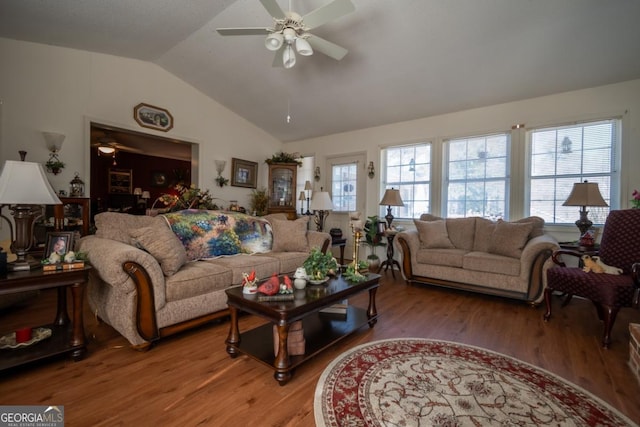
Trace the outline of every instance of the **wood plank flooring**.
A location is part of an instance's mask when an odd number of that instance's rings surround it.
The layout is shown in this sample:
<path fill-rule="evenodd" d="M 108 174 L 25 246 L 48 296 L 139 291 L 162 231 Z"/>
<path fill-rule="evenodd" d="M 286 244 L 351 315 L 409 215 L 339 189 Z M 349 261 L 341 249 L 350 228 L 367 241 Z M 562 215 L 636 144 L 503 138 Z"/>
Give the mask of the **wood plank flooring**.
<path fill-rule="evenodd" d="M 274 379 L 272 371 L 245 356 L 232 359 L 226 354 L 224 342 L 228 331 L 228 321 L 219 322 L 166 339 L 145 353 L 132 350 L 126 341 L 108 326 L 98 322 L 86 307 L 85 328 L 90 341 L 88 357 L 78 363 L 64 357 L 3 373 L 0 382 L 0 405 L 65 405 L 66 426 L 120 426 L 143 425 L 182 426 L 314 426 L 313 398 L 317 380 L 327 364 L 348 348 L 370 341 L 398 337 L 419 337 L 452 341 L 478 346 L 509 355 L 546 369 L 582 387 L 606 401 L 636 422 L 640 424 L 640 386 L 628 366 L 629 344 L 628 323 L 640 323 L 640 311 L 629 309 L 621 311 L 614 327 L 612 349 L 604 350 L 600 345 L 602 327 L 590 302 L 575 298 L 566 308 L 560 309 L 561 298 L 556 298 L 552 319 L 546 324 L 542 319 L 543 307 L 532 307 L 519 302 L 426 286 L 409 286 L 387 273 L 378 291 L 377 305 L 380 318 L 374 329 L 362 329 L 297 369 L 291 381 L 286 386 L 279 386 Z M 46 291 L 23 307 L 0 312 L 0 332 L 4 333 L 23 326 L 34 326 L 51 321 L 55 313 L 55 293 Z M 241 331 L 259 325 L 261 321 L 251 316 L 242 316 L 240 322 Z M 353 299 L 349 302 L 366 307 L 366 294 Z"/>

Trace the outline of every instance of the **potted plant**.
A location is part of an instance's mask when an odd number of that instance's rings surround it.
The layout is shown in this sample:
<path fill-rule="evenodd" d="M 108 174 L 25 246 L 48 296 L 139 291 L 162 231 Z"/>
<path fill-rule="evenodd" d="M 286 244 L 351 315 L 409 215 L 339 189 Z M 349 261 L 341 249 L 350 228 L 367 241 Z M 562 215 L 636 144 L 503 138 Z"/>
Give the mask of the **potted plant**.
<path fill-rule="evenodd" d="M 65 163 L 61 161 L 58 159 L 49 159 L 45 164 L 47 171 L 52 173 L 56 175 L 61 172 L 61 170 L 65 167 Z"/>
<path fill-rule="evenodd" d="M 338 266 L 336 261 L 331 253 L 323 253 L 319 248 L 313 248 L 310 253 L 309 257 L 304 261 L 303 265 L 311 282 L 317 281 L 318 282 L 326 280 L 329 274 L 335 274 Z"/>
<path fill-rule="evenodd" d="M 376 268 L 379 264 L 380 260 L 378 256 L 375 252 L 375 248 L 381 246 L 387 246 L 382 240 L 383 236 L 379 229 L 380 225 L 380 221 L 377 215 L 373 216 L 369 216 L 364 226 L 365 238 L 365 245 L 370 248 L 370 253 L 367 257 L 367 262 L 370 269 Z"/>
<path fill-rule="evenodd" d="M 250 207 L 250 212 L 257 216 L 262 216 L 267 214 L 268 202 L 269 200 L 266 188 L 261 188 L 252 190 L 249 203 Z"/>

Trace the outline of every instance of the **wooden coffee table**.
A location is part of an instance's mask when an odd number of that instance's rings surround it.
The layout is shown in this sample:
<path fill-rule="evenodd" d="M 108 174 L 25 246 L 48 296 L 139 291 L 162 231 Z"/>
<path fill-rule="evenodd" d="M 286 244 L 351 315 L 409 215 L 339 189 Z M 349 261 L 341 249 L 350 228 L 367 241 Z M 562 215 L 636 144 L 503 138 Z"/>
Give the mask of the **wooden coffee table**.
<path fill-rule="evenodd" d="M 369 273 L 366 280 L 360 283 L 349 283 L 340 276 L 331 279 L 324 285 L 308 285 L 304 290 L 294 290 L 294 301 L 272 302 L 259 301 L 258 295 L 246 295 L 242 293 L 242 287 L 231 288 L 226 291 L 231 318 L 229 333 L 226 342 L 228 354 L 233 358 L 243 353 L 275 370 L 274 377 L 281 385 L 286 384 L 291 378 L 295 368 L 304 362 L 366 324 L 372 327 L 376 324 L 378 316 L 375 303 L 375 297 L 380 278 L 378 274 Z M 348 304 L 346 316 L 337 316 L 318 312 L 322 309 L 366 291 L 370 292 L 367 310 Z M 304 355 L 289 356 L 288 351 L 288 334 L 291 323 L 302 320 L 306 344 Z M 269 323 L 240 334 L 238 324 L 238 311 L 246 312 L 267 319 Z M 273 325 L 277 326 L 279 345 L 278 354 L 274 356 Z"/>

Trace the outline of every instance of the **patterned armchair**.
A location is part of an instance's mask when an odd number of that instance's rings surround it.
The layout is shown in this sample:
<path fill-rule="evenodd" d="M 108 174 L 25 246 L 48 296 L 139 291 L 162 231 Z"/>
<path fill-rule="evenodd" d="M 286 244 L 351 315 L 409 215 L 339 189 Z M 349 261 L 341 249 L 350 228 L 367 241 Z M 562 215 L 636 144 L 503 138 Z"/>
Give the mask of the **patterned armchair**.
<path fill-rule="evenodd" d="M 605 223 L 599 251 L 595 253 L 605 264 L 622 269 L 622 274 L 616 275 L 603 273 L 585 272 L 579 267 L 568 268 L 560 257 L 565 255 L 581 257 L 582 253 L 565 250 L 556 251 L 552 256 L 552 260 L 560 267 L 550 268 L 547 272 L 547 287 L 544 294 L 547 310 L 543 319 L 548 320 L 551 315 L 551 295 L 554 290 L 568 294 L 568 299 L 574 295 L 591 300 L 596 307 L 599 318 L 604 322 L 603 347 L 608 349 L 611 339 L 610 334 L 618 312 L 620 308 L 638 306 L 640 283 L 640 208 L 623 210 L 611 211 Z"/>

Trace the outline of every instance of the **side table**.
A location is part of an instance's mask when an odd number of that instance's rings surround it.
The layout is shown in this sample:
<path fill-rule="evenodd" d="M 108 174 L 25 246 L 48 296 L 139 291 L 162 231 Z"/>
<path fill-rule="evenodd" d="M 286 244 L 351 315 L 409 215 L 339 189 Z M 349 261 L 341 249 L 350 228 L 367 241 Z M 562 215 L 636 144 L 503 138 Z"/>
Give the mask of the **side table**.
<path fill-rule="evenodd" d="M 332 247 L 336 247 L 336 246 L 340 247 L 340 267 L 344 266 L 344 253 L 347 239 L 345 238 L 332 238 L 331 245 Z"/>
<path fill-rule="evenodd" d="M 399 262 L 394 259 L 394 251 L 393 242 L 396 235 L 397 231 L 393 230 L 393 231 L 388 230 L 383 233 L 387 239 L 387 260 L 383 261 L 378 270 L 378 274 L 384 267 L 386 272 L 390 268 L 391 268 L 392 275 L 395 280 L 395 274 L 394 265 L 398 266 L 398 270 L 400 270 Z"/>
<path fill-rule="evenodd" d="M 58 293 L 57 306 L 57 312 L 53 323 L 41 326 L 52 330 L 51 337 L 27 347 L 12 349 L 1 349 L 0 366 L 0 371 L 5 370 L 31 362 L 66 353 L 71 353 L 73 360 L 81 360 L 86 354 L 86 342 L 83 319 L 83 303 L 85 289 L 91 267 L 86 266 L 75 270 L 43 271 L 42 269 L 11 272 L 0 278 L 0 295 L 11 294 L 26 291 L 56 288 Z M 67 310 L 67 288 L 71 288 L 72 300 L 72 318 L 70 319 Z M 39 326 L 33 325 L 28 325 L 34 328 Z M 3 331 L 4 334 L 12 331 Z"/>

